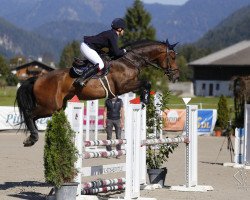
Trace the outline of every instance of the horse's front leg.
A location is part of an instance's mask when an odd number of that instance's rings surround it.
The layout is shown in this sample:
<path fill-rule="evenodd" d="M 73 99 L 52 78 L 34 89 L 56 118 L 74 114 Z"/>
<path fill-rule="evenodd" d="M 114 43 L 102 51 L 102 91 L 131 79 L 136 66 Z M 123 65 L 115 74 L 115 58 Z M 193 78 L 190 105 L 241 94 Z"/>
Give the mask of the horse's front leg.
<path fill-rule="evenodd" d="M 151 85 L 149 81 L 141 81 L 140 94 L 140 99 L 142 103 L 147 105 L 148 103 L 149 105 L 150 99 L 150 93 Z"/>

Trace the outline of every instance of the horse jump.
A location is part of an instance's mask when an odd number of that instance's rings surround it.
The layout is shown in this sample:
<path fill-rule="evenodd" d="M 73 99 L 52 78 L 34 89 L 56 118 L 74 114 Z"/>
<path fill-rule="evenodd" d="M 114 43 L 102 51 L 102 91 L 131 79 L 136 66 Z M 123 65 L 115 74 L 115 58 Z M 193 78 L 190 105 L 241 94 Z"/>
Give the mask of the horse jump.
<path fill-rule="evenodd" d="M 82 194 L 94 194 L 100 192 L 121 189 L 125 189 L 125 199 L 140 198 L 140 185 L 142 182 L 146 183 L 142 177 L 146 178 L 146 174 L 143 173 L 146 169 L 145 155 L 142 149 L 146 147 L 144 146 L 151 145 L 160 144 L 174 142 L 185 142 L 185 137 L 148 140 L 135 133 L 140 133 L 143 129 L 141 126 L 146 123 L 141 112 L 142 112 L 141 105 L 132 105 L 128 107 L 129 116 L 131 116 L 129 123 L 126 127 L 130 134 L 126 134 L 126 148 L 127 152 L 126 157 L 126 180 L 125 184 L 117 180 L 105 180 L 110 184 L 104 184 L 98 188 L 90 187 L 84 188 Z M 197 110 L 197 106 L 189 106 L 188 104 L 187 109 L 186 132 L 186 136 L 190 142 L 187 146 L 186 151 L 186 186 L 172 186 L 170 189 L 172 190 L 187 191 L 204 191 L 213 190 L 212 186 L 201 186 L 197 184 Z M 125 143 L 125 140 L 120 140 L 102 141 L 85 141 L 84 143 L 86 146 Z M 100 153 L 101 152 L 90 155 L 89 153 L 82 154 L 82 157 L 104 157 L 113 156 L 118 154 L 107 152 Z M 82 142 L 78 143 L 80 141 L 82 141 L 83 137 L 82 135 L 80 140 L 78 136 L 76 142 L 82 147 L 83 146 Z M 81 183 L 81 173 L 78 178 L 78 182 Z M 89 185 L 94 185 L 96 186 L 95 182 L 86 184 Z M 81 133 L 80 129 L 77 133 Z M 80 186 L 79 192 L 81 192 L 81 188 Z M 123 155 L 126 152 L 122 152 Z M 81 150 L 82 148 L 78 149 Z"/>
<path fill-rule="evenodd" d="M 75 166 L 83 173 L 79 173 L 76 179 L 76 181 L 80 183 L 77 194 L 78 194 L 78 199 L 84 198 L 85 200 L 88 196 L 83 196 L 80 194 L 95 194 L 99 192 L 104 192 L 108 191 L 115 190 L 125 189 L 125 199 L 131 199 L 135 198 L 140 199 L 155 200 L 155 198 L 140 198 L 140 184 L 147 178 L 143 178 L 140 182 L 139 174 L 139 170 L 136 174 L 136 182 L 133 182 L 131 175 L 136 173 L 132 170 L 133 166 L 134 160 L 128 146 L 127 147 L 128 152 L 124 151 L 126 150 L 106 152 L 108 151 L 100 152 L 88 152 L 84 153 L 82 152 L 83 146 L 83 132 L 80 126 L 76 125 L 82 120 L 82 114 L 83 106 L 77 103 L 69 103 L 68 106 L 69 107 L 68 111 L 69 120 L 72 125 L 72 127 L 76 132 L 75 142 L 79 152 L 79 158 Z M 96 181 L 88 183 L 81 184 L 81 180 L 82 174 L 85 176 L 93 175 L 92 167 L 87 167 L 82 169 L 82 158 L 105 157 L 109 157 L 117 155 L 123 155 L 126 153 L 126 163 L 109 165 L 98 166 L 94 166 L 93 168 L 101 168 L 103 169 L 113 167 L 117 167 L 121 171 L 126 171 L 126 179 L 103 180 L 101 183 Z M 99 146 L 103 145 L 112 144 L 123 144 L 127 142 L 127 146 L 132 144 L 129 140 L 109 140 L 99 141 L 101 140 L 93 141 L 85 141 L 84 144 L 88 147 L 95 145 Z M 96 174 L 103 174 L 100 169 Z M 140 140 L 137 140 L 138 145 L 140 146 Z M 138 157 L 141 154 L 138 154 L 136 160 L 138 163 Z M 90 187 L 91 185 L 97 186 L 99 187 Z M 135 132 L 129 135 L 136 135 Z M 142 167 L 146 170 L 146 166 Z M 82 110 L 81 111 L 80 106 L 82 106 Z M 81 189 L 83 185 L 83 190 Z"/>

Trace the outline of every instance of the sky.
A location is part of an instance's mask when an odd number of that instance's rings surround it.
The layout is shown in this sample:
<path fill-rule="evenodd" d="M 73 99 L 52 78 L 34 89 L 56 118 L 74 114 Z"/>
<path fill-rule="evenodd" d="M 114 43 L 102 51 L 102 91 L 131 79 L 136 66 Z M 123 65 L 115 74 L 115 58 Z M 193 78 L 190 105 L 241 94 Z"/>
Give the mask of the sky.
<path fill-rule="evenodd" d="M 166 4 L 177 5 L 181 5 L 188 1 L 189 0 L 141 0 L 145 3 L 157 3 Z"/>

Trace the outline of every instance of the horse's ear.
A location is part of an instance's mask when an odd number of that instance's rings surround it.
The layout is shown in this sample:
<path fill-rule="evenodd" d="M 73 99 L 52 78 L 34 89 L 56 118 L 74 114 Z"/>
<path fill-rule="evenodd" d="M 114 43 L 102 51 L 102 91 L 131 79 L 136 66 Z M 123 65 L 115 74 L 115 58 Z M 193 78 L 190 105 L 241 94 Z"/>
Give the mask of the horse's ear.
<path fill-rule="evenodd" d="M 175 43 L 171 45 L 170 46 L 171 50 L 172 49 L 180 42 L 176 42 L 178 43 Z"/>
<path fill-rule="evenodd" d="M 166 44 L 168 47 L 171 46 L 167 38 L 166 40 Z"/>

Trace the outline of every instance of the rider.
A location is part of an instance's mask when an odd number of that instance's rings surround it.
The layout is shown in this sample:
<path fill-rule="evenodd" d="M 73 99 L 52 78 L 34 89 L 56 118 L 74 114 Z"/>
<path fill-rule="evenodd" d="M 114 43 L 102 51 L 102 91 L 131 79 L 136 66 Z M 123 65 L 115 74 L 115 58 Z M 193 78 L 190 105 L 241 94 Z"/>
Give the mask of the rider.
<path fill-rule="evenodd" d="M 83 56 L 87 59 L 92 63 L 95 65 L 90 67 L 89 67 L 80 78 L 77 79 L 75 83 L 81 86 L 82 86 L 83 79 L 84 80 L 94 75 L 100 70 L 104 69 L 104 63 L 103 61 L 97 52 L 98 52 L 103 48 L 108 48 L 111 56 L 119 57 L 123 56 L 126 52 L 126 50 L 124 49 L 119 49 L 118 44 L 118 37 L 123 35 L 124 34 L 124 30 L 126 26 L 125 21 L 121 18 L 117 18 L 112 21 L 111 26 L 111 28 L 113 29 L 102 32 L 97 35 L 93 36 L 84 36 L 84 41 L 81 43 L 80 50 Z"/>

